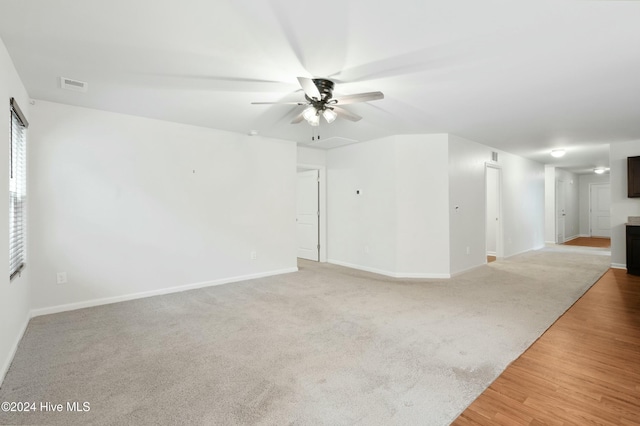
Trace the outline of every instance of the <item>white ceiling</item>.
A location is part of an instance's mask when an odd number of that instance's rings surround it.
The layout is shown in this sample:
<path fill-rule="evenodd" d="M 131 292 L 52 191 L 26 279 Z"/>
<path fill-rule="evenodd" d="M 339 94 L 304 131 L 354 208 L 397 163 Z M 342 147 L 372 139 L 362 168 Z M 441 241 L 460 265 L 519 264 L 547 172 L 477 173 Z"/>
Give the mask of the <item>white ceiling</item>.
<path fill-rule="evenodd" d="M 320 126 L 321 139 L 315 146 L 328 148 L 353 141 L 364 141 L 393 134 L 448 132 L 538 161 L 581 172 L 608 165 L 608 142 L 640 139 L 640 1 L 492 1 L 453 1 L 398 0 L 382 2 L 359 0 L 277 0 L 267 1 L 245 0 L 112 0 L 108 1 L 32 0 L 0 2 L 0 34 L 31 97 L 34 98 L 245 133 L 255 129 L 262 135 L 311 144 L 312 129 L 307 123 L 288 124 L 299 110 L 290 105 L 250 105 L 252 101 L 303 100 L 296 77 L 328 77 L 336 82 L 335 95 L 381 90 L 386 99 L 344 107 L 364 117 L 359 123 L 341 120 Z M 89 82 L 89 91 L 85 94 L 60 90 L 58 77 L 62 76 Z M 557 161 L 547 154 L 557 147 L 567 148 L 567 155 Z"/>

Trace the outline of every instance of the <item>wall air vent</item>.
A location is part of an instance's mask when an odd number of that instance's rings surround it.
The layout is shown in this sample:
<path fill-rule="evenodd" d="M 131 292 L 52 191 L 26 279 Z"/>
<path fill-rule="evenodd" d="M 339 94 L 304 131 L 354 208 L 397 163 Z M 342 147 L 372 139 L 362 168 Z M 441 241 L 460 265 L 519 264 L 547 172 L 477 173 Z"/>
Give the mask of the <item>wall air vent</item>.
<path fill-rule="evenodd" d="M 492 161 L 494 162 L 498 162 L 498 153 L 496 152 L 492 152 Z"/>
<path fill-rule="evenodd" d="M 74 91 L 79 92 L 87 92 L 88 87 L 88 83 L 81 81 L 64 77 L 60 77 L 60 86 L 62 89 Z"/>

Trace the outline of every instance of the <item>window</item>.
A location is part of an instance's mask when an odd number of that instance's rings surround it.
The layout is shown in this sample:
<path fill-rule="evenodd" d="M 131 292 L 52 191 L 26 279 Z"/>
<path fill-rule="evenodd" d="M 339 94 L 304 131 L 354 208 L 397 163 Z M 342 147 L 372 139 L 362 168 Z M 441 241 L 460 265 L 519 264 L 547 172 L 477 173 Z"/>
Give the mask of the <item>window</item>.
<path fill-rule="evenodd" d="M 12 97 L 10 102 L 11 110 L 11 128 L 10 177 L 9 194 L 10 198 L 9 253 L 10 279 L 19 274 L 25 265 L 26 245 L 26 130 L 28 123 L 22 112 Z"/>

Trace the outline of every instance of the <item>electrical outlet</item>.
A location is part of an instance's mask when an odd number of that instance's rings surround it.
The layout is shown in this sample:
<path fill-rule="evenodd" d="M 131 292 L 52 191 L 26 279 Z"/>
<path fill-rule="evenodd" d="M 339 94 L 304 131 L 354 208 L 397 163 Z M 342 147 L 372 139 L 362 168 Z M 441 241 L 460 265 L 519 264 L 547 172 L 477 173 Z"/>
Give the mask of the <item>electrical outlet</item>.
<path fill-rule="evenodd" d="M 67 273 L 65 272 L 57 272 L 56 283 L 59 284 L 63 284 L 67 283 Z"/>
<path fill-rule="evenodd" d="M 257 253 L 254 249 L 254 251 L 251 251 L 250 256 L 251 260 L 256 260 L 257 258 Z"/>
<path fill-rule="evenodd" d="M 467 246 L 466 249 L 466 254 L 469 255 L 470 253 L 470 246 Z"/>
<path fill-rule="evenodd" d="M 364 252 L 368 254 L 369 252 L 369 247 L 370 246 L 366 245 L 364 247 Z"/>

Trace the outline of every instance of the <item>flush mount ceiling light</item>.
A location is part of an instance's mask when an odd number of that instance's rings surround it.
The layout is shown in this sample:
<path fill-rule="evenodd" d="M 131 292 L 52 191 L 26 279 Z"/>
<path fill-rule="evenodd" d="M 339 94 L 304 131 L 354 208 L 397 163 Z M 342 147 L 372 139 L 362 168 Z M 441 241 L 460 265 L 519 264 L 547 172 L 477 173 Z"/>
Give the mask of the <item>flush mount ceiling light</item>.
<path fill-rule="evenodd" d="M 566 153 L 567 152 L 563 149 L 555 149 L 551 151 L 551 155 L 556 158 L 558 158 L 563 157 Z"/>
<path fill-rule="evenodd" d="M 605 173 L 606 169 L 602 167 L 597 167 L 599 168 L 595 168 L 594 171 L 597 174 L 601 174 Z"/>

